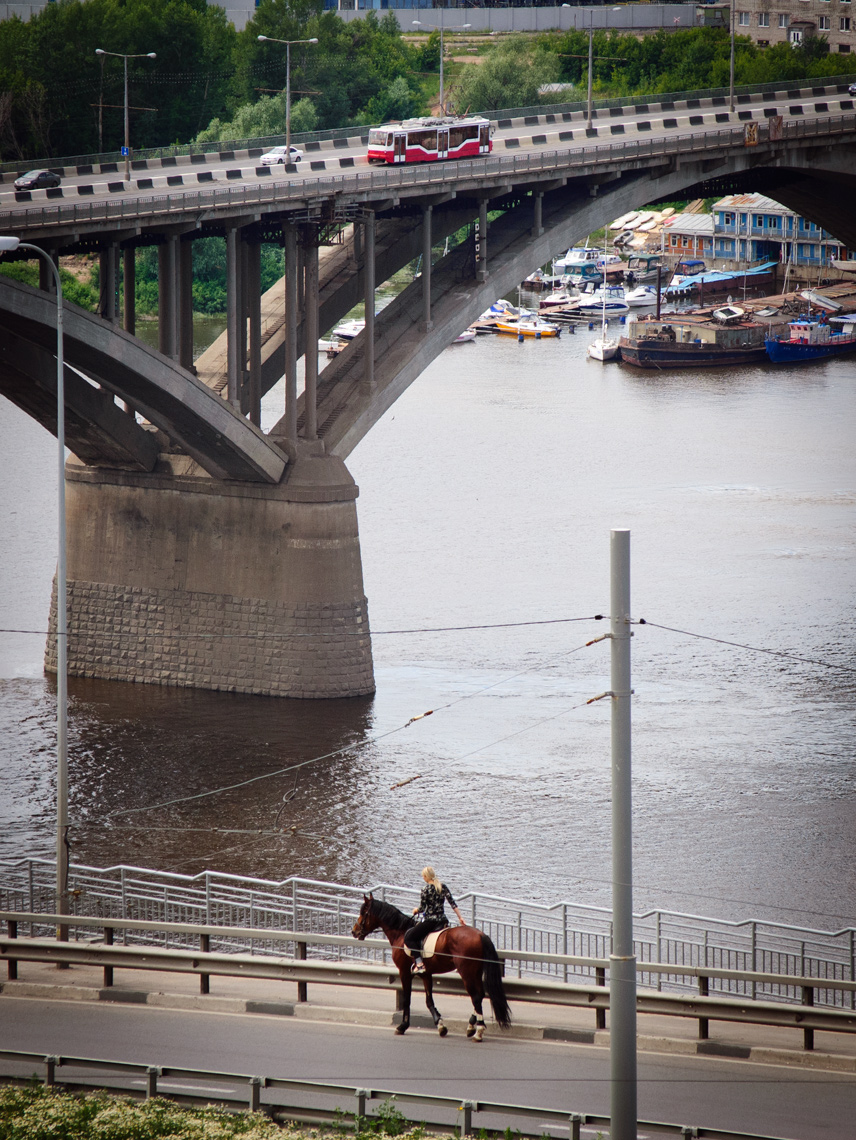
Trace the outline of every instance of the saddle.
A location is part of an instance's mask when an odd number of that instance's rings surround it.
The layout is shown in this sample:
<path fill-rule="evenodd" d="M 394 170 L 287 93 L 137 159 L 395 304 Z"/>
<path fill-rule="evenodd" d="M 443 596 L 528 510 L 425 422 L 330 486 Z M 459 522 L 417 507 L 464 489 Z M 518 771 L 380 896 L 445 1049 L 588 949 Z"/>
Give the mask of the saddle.
<path fill-rule="evenodd" d="M 442 929 L 428 934 L 421 945 L 420 954 L 423 959 L 427 959 L 433 956 L 436 951 L 436 944 L 440 936 L 449 927 L 443 927 Z M 405 944 L 402 948 L 409 957 L 413 957 L 413 951 Z"/>

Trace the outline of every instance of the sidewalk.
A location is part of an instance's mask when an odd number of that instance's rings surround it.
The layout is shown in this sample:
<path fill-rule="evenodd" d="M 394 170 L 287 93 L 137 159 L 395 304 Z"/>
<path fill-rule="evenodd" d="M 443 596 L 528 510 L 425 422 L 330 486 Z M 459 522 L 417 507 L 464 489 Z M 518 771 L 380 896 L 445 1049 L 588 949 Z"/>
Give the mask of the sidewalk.
<path fill-rule="evenodd" d="M 63 970 L 49 964 L 18 962 L 18 980 L 0 982 L 2 996 L 71 1001 L 133 1003 L 162 1008 L 204 1010 L 221 1013 L 244 1013 L 392 1028 L 397 1022 L 394 994 L 385 990 L 307 983 L 308 1002 L 298 1002 L 297 983 L 211 975 L 209 995 L 200 994 L 199 976 L 151 971 L 116 969 L 114 986 L 104 988 L 102 968 L 74 966 Z M 856 1035 L 816 1031 L 814 1052 L 802 1050 L 802 1030 L 711 1021 L 709 1041 L 697 1041 L 698 1025 L 696 1019 L 647 1015 L 638 1017 L 638 1048 L 644 1052 L 711 1055 L 761 1063 L 856 1074 Z M 609 1048 L 609 1030 L 595 1030 L 595 1011 L 512 1001 L 513 1024 L 507 1038 L 585 1044 Z M 463 1034 L 472 1008 L 468 998 L 441 993 L 434 997 L 451 1034 Z M 412 1032 L 435 1031 L 418 982 L 414 989 L 411 1012 Z M 489 1035 L 498 1034 L 486 1000 L 485 1012 Z"/>

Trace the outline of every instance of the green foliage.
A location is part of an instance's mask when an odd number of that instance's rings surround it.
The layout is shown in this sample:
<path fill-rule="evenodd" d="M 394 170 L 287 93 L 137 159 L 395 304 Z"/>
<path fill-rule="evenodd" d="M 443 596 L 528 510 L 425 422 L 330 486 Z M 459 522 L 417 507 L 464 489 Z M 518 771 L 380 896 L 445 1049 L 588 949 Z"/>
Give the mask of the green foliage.
<path fill-rule="evenodd" d="M 670 32 L 663 30 L 641 39 L 616 32 L 595 31 L 593 38 L 593 88 L 598 95 L 615 97 L 728 87 L 729 81 L 730 40 L 727 29 L 697 28 Z M 816 37 L 795 48 L 784 42 L 764 50 L 745 37 L 737 36 L 735 44 L 735 81 L 738 86 L 779 81 L 798 81 L 829 74 L 848 73 L 853 66 L 846 55 L 830 55 L 823 37 Z M 539 42 L 560 60 L 560 80 L 578 85 L 584 90 L 587 83 L 588 32 L 570 31 L 562 34 L 539 37 Z"/>
<path fill-rule="evenodd" d="M 461 111 L 486 111 L 512 107 L 533 105 L 539 102 L 539 87 L 557 80 L 559 72 L 559 59 L 540 42 L 536 43 L 520 35 L 513 35 L 498 41 L 480 64 L 467 64 L 461 70 L 459 88 L 455 92 L 456 107 Z"/>
<path fill-rule="evenodd" d="M 237 33 L 222 9 L 208 6 L 204 0 L 119 0 L 68 0 L 46 6 L 25 24 L 17 20 L 0 21 L 0 119 L 0 155 L 4 158 L 37 157 L 119 150 L 124 140 L 124 72 L 122 59 L 94 54 L 97 47 L 116 53 L 156 53 L 157 58 L 128 60 L 131 145 L 137 149 L 191 136 L 226 105 Z"/>
<path fill-rule="evenodd" d="M 381 1103 L 376 1113 L 370 1117 L 357 1117 L 356 1128 L 357 1135 L 368 1136 L 384 1136 L 399 1137 L 406 1133 L 410 1136 L 417 1137 L 421 1135 L 422 1129 L 412 1129 L 409 1123 L 394 1103 L 394 1096 Z"/>
<path fill-rule="evenodd" d="M 262 96 L 256 103 L 246 103 L 237 108 L 232 119 L 223 123 L 216 117 L 209 125 L 197 135 L 195 142 L 227 141 L 284 135 L 286 122 L 285 92 L 275 96 Z M 314 131 L 318 124 L 318 116 L 310 99 L 304 97 L 291 104 L 291 129 L 293 134 Z"/>
<path fill-rule="evenodd" d="M 92 273 L 88 281 L 83 281 L 60 266 L 60 277 L 64 299 L 90 311 L 97 311 L 99 298 L 97 283 Z M 39 286 L 39 270 L 36 264 L 21 261 L 8 263 L 0 262 L 0 271 L 3 275 L 35 287 Z"/>
<path fill-rule="evenodd" d="M 143 1102 L 130 1101 L 102 1094 L 78 1096 L 34 1086 L 8 1087 L 0 1090 L 0 1140 L 158 1140 L 164 1138 L 187 1140 L 231 1140 L 234 1136 L 252 1140 L 282 1140 L 282 1131 L 266 1117 L 246 1114 L 231 1114 L 212 1108 L 198 1110 L 182 1108 L 168 1101 L 158 1098 Z"/>

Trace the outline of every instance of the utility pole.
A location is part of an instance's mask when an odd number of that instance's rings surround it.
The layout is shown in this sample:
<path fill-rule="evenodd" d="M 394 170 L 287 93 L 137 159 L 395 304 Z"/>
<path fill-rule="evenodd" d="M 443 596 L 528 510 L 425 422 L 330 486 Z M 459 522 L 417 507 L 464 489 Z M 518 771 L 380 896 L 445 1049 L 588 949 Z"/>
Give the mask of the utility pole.
<path fill-rule="evenodd" d="M 610 539 L 611 593 L 611 747 L 613 890 L 613 938 L 610 969 L 611 1140 L 637 1140 L 636 989 L 636 962 L 633 943 L 632 878 L 631 685 L 630 530 L 612 529 Z"/>

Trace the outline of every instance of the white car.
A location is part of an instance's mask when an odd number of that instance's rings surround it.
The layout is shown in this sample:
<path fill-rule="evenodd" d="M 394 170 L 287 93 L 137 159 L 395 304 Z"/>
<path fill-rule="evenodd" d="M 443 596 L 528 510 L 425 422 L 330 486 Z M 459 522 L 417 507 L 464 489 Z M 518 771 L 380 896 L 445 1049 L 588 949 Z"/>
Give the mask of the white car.
<path fill-rule="evenodd" d="M 267 166 L 299 162 L 303 157 L 303 152 L 296 147 L 291 146 L 289 156 L 289 149 L 284 145 L 274 147 L 260 157 L 260 164 Z"/>

